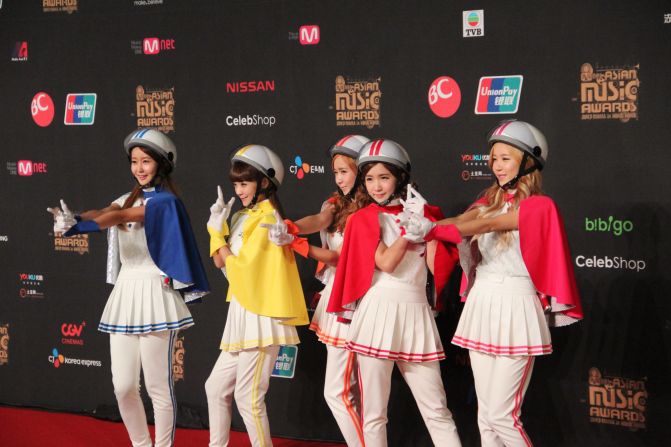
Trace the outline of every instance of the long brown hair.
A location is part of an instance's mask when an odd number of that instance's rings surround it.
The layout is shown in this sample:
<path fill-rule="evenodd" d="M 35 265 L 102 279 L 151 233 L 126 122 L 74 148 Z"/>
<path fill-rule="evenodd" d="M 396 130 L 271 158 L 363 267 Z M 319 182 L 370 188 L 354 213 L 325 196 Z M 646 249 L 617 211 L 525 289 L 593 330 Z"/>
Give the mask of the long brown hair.
<path fill-rule="evenodd" d="M 260 194 L 264 194 L 274 208 L 280 215 L 283 219 L 286 217 L 277 192 L 277 188 L 273 182 L 265 176 L 256 168 L 246 163 L 239 161 L 234 161 L 229 172 L 229 180 L 232 182 L 246 182 L 255 181 L 257 186 L 256 195 Z M 266 188 L 262 188 L 262 183 L 265 178 L 269 184 Z"/>
<path fill-rule="evenodd" d="M 350 199 L 351 194 L 345 195 L 340 192 L 334 192 L 331 197 L 330 200 L 334 207 L 334 214 L 333 221 L 327 229 L 327 232 L 331 233 L 337 231 L 343 231 L 348 217 L 359 208 L 355 207 L 355 202 Z M 337 154 L 332 159 L 332 169 L 336 159 L 342 159 L 353 172 L 357 175 L 357 167 L 354 159 L 342 154 Z M 356 186 L 356 180 L 355 182 L 354 189 Z"/>
<path fill-rule="evenodd" d="M 410 182 L 410 177 L 408 173 L 396 166 L 385 162 L 372 162 L 366 164 L 360 168 L 361 183 L 356 192 L 354 201 L 355 209 L 360 209 L 370 204 L 375 202 L 368 193 L 365 183 L 365 177 L 370 170 L 378 163 L 384 165 L 396 179 L 397 183 L 396 190 L 393 195 L 395 198 L 404 198 L 407 193 L 407 187 L 409 183 L 417 190 L 417 186 L 414 182 Z"/>
<path fill-rule="evenodd" d="M 172 167 L 166 159 L 154 151 L 148 148 L 137 146 L 142 152 L 150 156 L 157 164 L 157 171 L 151 183 L 156 187 L 160 187 L 179 197 L 178 190 L 175 183 L 172 179 L 170 175 Z M 135 202 L 140 196 L 142 193 L 143 188 L 137 181 L 136 184 L 120 209 L 126 209 L 132 207 Z M 126 226 L 122 223 L 117 226 L 122 229 L 126 230 Z M 129 163 L 131 160 L 131 155 L 133 148 L 129 153 Z"/>
<path fill-rule="evenodd" d="M 517 210 L 521 201 L 533 195 L 542 195 L 542 174 L 538 169 L 528 174 L 521 176 L 517 182 L 514 195 L 510 203 L 510 210 Z M 499 214 L 508 201 L 508 193 L 501 188 L 495 182 L 483 192 L 482 197 L 486 197 L 488 205 L 481 206 L 478 218 L 483 218 L 492 217 Z M 507 246 L 511 243 L 512 230 L 497 232 L 500 238 L 499 240 L 503 247 Z M 523 157 L 522 151 L 517 149 L 511 152 L 511 156 L 520 163 Z M 532 158 L 528 158 L 525 168 L 531 168 L 535 162 Z M 493 160 L 492 158 L 493 146 L 490 151 L 489 164 L 490 169 L 492 169 Z M 477 239 L 476 235 L 473 239 Z"/>

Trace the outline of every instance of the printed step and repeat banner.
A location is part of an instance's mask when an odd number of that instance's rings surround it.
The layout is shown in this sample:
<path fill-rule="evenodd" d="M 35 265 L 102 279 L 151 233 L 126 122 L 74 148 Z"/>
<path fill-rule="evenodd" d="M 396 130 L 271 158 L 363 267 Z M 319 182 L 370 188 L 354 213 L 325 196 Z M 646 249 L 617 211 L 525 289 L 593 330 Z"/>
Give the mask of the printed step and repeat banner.
<path fill-rule="evenodd" d="M 282 156 L 287 172 L 279 197 L 292 219 L 316 212 L 335 188 L 327 153 L 329 146 L 346 134 L 391 138 L 405 146 L 412 159 L 412 174 L 423 195 L 452 216 L 462 211 L 494 180 L 488 168 L 487 132 L 502 119 L 530 120 L 546 134 L 550 147 L 543 188 L 559 205 L 566 225 L 586 318 L 578 324 L 552 330 L 554 353 L 537 359 L 522 418 L 531 438 L 540 446 L 608 445 L 612 446 L 665 445 L 671 434 L 671 275 L 670 126 L 671 6 L 668 2 L 492 1 L 369 1 L 1 0 L 0 15 L 0 403 L 99 414 L 116 406 L 111 381 L 108 336 L 96 330 L 110 287 L 105 283 L 107 243 L 104 233 L 65 238 L 53 234 L 51 216 L 44 210 L 63 199 L 77 211 L 104 207 L 134 186 L 122 145 L 125 135 L 140 127 L 153 127 L 169 134 L 180 152 L 175 177 L 204 255 L 209 244 L 205 226 L 219 184 L 228 198 L 234 193 L 227 175 L 231 153 L 242 144 L 257 143 L 271 147 Z M 273 434 L 307 439 L 342 440 L 323 397 L 325 348 L 307 328 L 300 328 L 301 345 L 284 349 L 277 360 L 267 402 Z M 191 310 L 197 325 L 181 333 L 175 345 L 173 364 L 181 426 L 208 427 L 204 383 L 214 363 L 227 312 L 225 277 L 204 257 L 213 292 Z M 448 358 L 441 365 L 450 408 L 454 413 L 464 445 L 479 445 L 476 400 L 467 352 L 449 344 L 461 311 L 458 271 L 443 296 L 448 310 L 436 317 Z M 406 384 L 395 374 L 389 407 L 389 439 L 392 446 L 430 446 L 430 439 Z M 321 284 L 313 277 L 315 263 L 299 259 L 306 302 L 311 303 Z M 244 428 L 237 414 L 233 426 Z"/>

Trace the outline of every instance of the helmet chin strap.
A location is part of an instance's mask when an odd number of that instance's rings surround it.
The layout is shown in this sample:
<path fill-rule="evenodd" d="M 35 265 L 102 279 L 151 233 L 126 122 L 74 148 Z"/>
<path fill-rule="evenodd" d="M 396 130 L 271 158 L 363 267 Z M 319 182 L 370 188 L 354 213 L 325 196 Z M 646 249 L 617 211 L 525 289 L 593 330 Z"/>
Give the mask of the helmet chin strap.
<path fill-rule="evenodd" d="M 514 177 L 503 185 L 499 182 L 498 178 L 496 178 L 497 185 L 504 191 L 515 188 L 520 178 L 533 172 L 537 170 L 542 170 L 542 167 L 534 160 L 534 165 L 528 168 L 522 168 L 526 165 L 530 155 L 526 152 L 524 152 L 523 155 L 518 172 L 515 177 Z"/>

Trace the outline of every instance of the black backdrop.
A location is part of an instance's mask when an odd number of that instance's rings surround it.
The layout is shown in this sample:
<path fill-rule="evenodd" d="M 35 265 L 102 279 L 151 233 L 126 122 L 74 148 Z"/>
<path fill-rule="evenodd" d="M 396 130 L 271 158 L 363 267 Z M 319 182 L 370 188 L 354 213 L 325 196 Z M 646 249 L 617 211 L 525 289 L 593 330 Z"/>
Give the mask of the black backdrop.
<path fill-rule="evenodd" d="M 176 175 L 203 253 L 208 245 L 204 224 L 218 183 L 232 195 L 226 174 L 232 149 L 250 141 L 273 147 L 291 168 L 280 192 L 285 209 L 293 219 L 316 211 L 333 186 L 325 150 L 348 132 L 390 138 L 402 143 L 412 155 L 414 177 L 425 196 L 451 214 L 459 212 L 487 185 L 485 134 L 499 119 L 515 117 L 533 122 L 546 133 L 551 149 L 543 188 L 558 202 L 565 220 L 586 315 L 584 322 L 552 331 L 555 353 L 538 359 L 522 417 L 537 445 L 662 445 L 671 434 L 670 388 L 671 296 L 668 228 L 670 219 L 668 155 L 671 54 L 671 3 L 663 1 L 478 1 L 183 1 L 3 0 L 0 7 L 0 121 L 2 125 L 0 183 L 0 403 L 104 414 L 115 403 L 109 369 L 108 337 L 95 329 L 110 288 L 105 282 L 106 239 L 100 234 L 68 242 L 54 237 L 45 208 L 63 198 L 76 210 L 104 206 L 133 186 L 121 142 L 146 116 L 145 104 L 177 144 L 179 157 Z M 267 400 L 273 434 L 312 439 L 341 439 L 322 396 L 325 349 L 303 328 L 295 378 L 273 380 Z M 204 382 L 217 356 L 227 308 L 225 278 L 208 263 L 213 293 L 192 310 L 197 324 L 185 333 L 175 363 L 181 423 L 195 426 L 206 421 Z M 449 357 L 442 365 L 448 398 L 465 445 L 478 445 L 475 397 L 466 352 L 448 344 L 461 308 L 455 279 L 445 298 L 450 310 L 437 318 Z M 390 440 L 394 446 L 431 444 L 406 385 L 396 376 L 389 408 Z M 474 114 L 480 77 L 523 75 L 517 113 Z M 432 112 L 427 97 L 432 82 L 445 75 L 459 84 L 462 102 L 454 115 L 443 119 Z M 336 91 L 344 80 L 346 90 L 363 86 L 361 107 L 373 121 L 364 126 L 341 119 Z M 95 116 L 80 125 L 64 125 L 66 96 L 72 93 L 95 93 Z M 53 123 L 41 128 L 31 116 L 31 101 L 42 91 L 52 98 Z M 300 261 L 307 300 L 316 289 L 312 263 Z M 300 178 L 295 173 L 295 156 L 312 167 Z M 483 27 L 484 35 L 464 38 L 464 28 Z M 483 10 L 464 26 L 464 11 Z M 252 118 L 252 125 L 232 125 L 237 116 Z M 624 108 L 629 116 L 610 114 Z"/>

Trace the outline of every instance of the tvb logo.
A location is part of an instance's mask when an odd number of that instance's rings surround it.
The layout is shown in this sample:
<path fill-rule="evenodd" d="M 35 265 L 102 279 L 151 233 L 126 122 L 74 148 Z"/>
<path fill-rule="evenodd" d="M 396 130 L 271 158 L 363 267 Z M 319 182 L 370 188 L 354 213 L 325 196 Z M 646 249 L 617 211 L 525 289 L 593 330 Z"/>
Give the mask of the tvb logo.
<path fill-rule="evenodd" d="M 596 218 L 593 219 L 585 218 L 585 231 L 590 232 L 603 232 L 612 233 L 617 236 L 633 231 L 634 227 L 633 222 L 626 220 L 620 220 L 616 219 L 612 216 L 609 216 L 608 219 Z"/>

